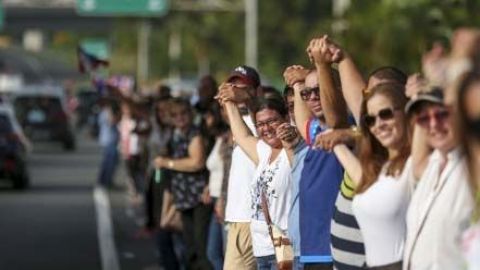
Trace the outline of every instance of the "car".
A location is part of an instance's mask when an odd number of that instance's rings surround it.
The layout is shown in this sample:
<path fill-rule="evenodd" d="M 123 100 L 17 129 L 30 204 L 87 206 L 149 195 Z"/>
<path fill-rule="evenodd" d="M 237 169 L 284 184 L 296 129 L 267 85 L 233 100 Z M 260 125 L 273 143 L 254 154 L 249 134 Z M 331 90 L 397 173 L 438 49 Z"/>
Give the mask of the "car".
<path fill-rule="evenodd" d="M 52 86 L 30 86 L 14 92 L 12 96 L 12 101 L 16 116 L 26 135 L 29 139 L 35 142 L 44 141 L 49 141 L 60 142 L 65 150 L 74 150 L 76 145 L 75 138 L 69 116 L 67 113 L 64 93 L 63 88 Z"/>
<path fill-rule="evenodd" d="M 11 181 L 15 189 L 24 189 L 28 187 L 30 183 L 27 167 L 26 156 L 29 146 L 13 113 L 12 109 L 4 105 L 0 105 L 0 179 Z"/>

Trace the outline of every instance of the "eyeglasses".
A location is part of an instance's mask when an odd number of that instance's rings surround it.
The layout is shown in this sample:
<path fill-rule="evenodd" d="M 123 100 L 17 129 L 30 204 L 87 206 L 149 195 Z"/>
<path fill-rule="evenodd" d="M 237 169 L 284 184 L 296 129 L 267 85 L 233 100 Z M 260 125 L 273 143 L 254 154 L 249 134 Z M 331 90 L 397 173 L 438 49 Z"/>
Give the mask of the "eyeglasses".
<path fill-rule="evenodd" d="M 450 111 L 447 109 L 440 109 L 438 110 L 421 113 L 416 117 L 416 123 L 424 128 L 428 128 L 430 124 L 432 119 L 435 119 L 436 122 L 442 122 L 442 123 L 448 119 L 450 115 Z"/>
<path fill-rule="evenodd" d="M 376 122 L 377 118 L 377 117 L 384 121 L 394 118 L 394 112 L 399 109 L 393 108 L 385 108 L 378 111 L 377 115 L 370 115 L 368 114 L 363 117 L 363 119 L 366 125 L 370 128 L 374 126 Z"/>
<path fill-rule="evenodd" d="M 320 97 L 319 89 L 318 85 L 317 87 L 309 88 L 307 87 L 300 91 L 300 95 L 302 99 L 303 100 L 305 101 L 310 99 L 312 95 L 310 94 L 314 93 L 314 98 L 317 99 Z"/>
<path fill-rule="evenodd" d="M 256 122 L 255 125 L 256 128 L 261 128 L 265 126 L 271 127 L 277 123 L 278 123 L 280 119 L 277 117 L 260 122 Z"/>

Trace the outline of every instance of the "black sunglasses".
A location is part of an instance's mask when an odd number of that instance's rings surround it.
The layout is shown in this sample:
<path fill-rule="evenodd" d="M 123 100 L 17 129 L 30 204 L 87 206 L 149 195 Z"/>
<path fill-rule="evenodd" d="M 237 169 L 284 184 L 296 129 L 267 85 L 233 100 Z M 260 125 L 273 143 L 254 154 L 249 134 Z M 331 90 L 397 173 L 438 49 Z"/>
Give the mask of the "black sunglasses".
<path fill-rule="evenodd" d="M 428 128 L 432 119 L 435 119 L 435 121 L 444 123 L 443 122 L 448 119 L 450 115 L 450 111 L 446 109 L 441 109 L 433 112 L 429 112 L 421 113 L 416 117 L 416 123 L 425 128 Z"/>
<path fill-rule="evenodd" d="M 314 93 L 314 97 L 317 98 L 319 98 L 320 93 L 319 92 L 319 87 L 317 86 L 318 87 L 309 88 L 307 87 L 300 91 L 300 95 L 302 99 L 302 100 L 306 101 L 306 100 L 310 99 L 312 93 Z"/>
<path fill-rule="evenodd" d="M 372 127 L 375 125 L 377 117 L 384 121 L 392 119 L 394 116 L 394 111 L 398 110 L 395 108 L 384 108 L 386 109 L 382 109 L 376 114 L 378 115 L 370 115 L 368 114 L 363 117 L 363 119 L 367 127 Z"/>

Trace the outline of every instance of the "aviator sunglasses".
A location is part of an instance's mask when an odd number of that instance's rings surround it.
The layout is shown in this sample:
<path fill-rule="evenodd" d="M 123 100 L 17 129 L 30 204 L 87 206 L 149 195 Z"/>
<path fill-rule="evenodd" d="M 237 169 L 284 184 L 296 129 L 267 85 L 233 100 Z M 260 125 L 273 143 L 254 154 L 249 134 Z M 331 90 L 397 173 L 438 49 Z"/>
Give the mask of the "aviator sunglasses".
<path fill-rule="evenodd" d="M 385 108 L 378 111 L 377 115 L 372 115 L 368 114 L 363 117 L 363 119 L 366 125 L 370 128 L 374 126 L 376 122 L 377 118 L 379 118 L 384 121 L 394 118 L 394 112 L 399 109 L 393 108 Z"/>
<path fill-rule="evenodd" d="M 315 98 L 319 98 L 319 87 L 317 86 L 318 87 L 313 87 L 311 88 L 307 87 L 300 91 L 300 95 L 302 99 L 303 100 L 305 101 L 310 99 L 313 93 Z"/>

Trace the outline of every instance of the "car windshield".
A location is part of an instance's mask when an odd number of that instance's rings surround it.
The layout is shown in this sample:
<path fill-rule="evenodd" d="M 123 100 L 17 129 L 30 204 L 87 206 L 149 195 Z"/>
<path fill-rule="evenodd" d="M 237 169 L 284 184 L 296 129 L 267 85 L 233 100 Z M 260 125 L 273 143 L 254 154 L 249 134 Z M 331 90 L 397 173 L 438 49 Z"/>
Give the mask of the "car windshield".
<path fill-rule="evenodd" d="M 61 114 L 63 110 L 61 104 L 60 99 L 55 97 L 18 97 L 14 103 L 15 111 L 20 121 L 22 122 L 26 120 L 34 122 L 39 122 L 48 121 L 57 115 Z"/>

